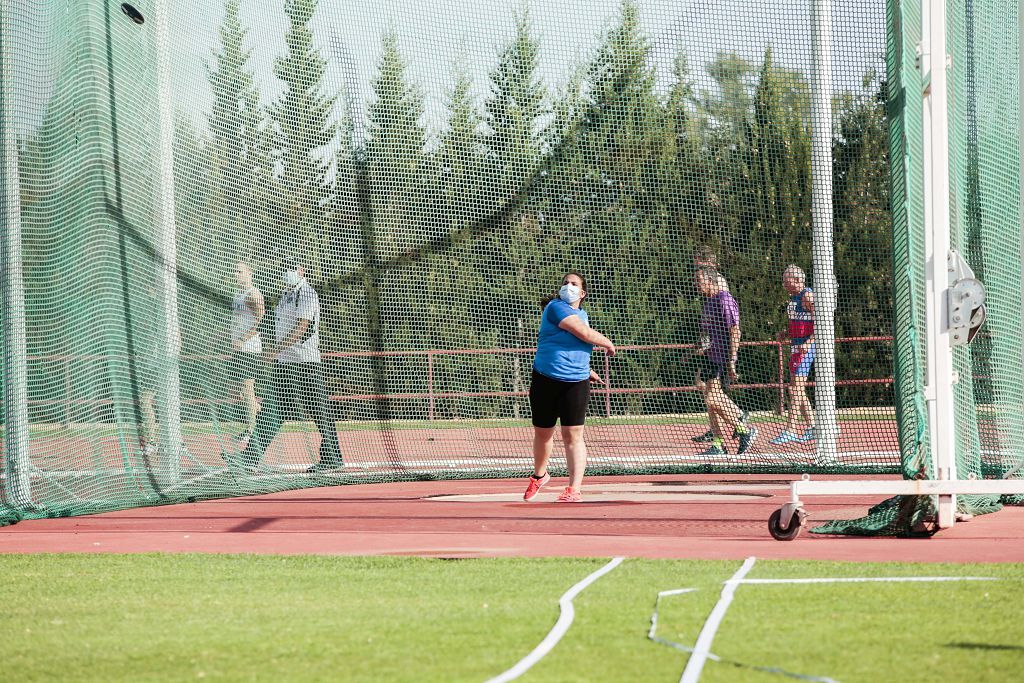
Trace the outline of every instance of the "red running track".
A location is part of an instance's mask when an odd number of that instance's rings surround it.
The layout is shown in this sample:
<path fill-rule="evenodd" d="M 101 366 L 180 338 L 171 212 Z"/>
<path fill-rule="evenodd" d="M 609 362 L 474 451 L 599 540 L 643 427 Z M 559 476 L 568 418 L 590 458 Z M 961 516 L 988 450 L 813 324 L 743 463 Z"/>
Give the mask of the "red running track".
<path fill-rule="evenodd" d="M 540 556 L 624 556 L 654 558 L 739 559 L 743 558 L 921 562 L 1024 562 L 1024 508 L 1010 508 L 960 524 L 929 539 L 823 537 L 804 532 L 795 542 L 776 542 L 767 534 L 767 516 L 787 500 L 789 477 L 706 476 L 615 477 L 589 478 L 585 484 L 585 500 L 582 504 L 525 503 L 514 500 L 525 486 L 523 480 L 484 480 L 360 485 L 291 491 L 270 495 L 121 511 L 85 517 L 27 521 L 0 530 L 0 552 L 203 552 L 366 555 L 383 554 L 449 557 Z M 812 521 L 860 516 L 880 497 L 816 497 L 806 500 Z M 436 496 L 459 494 L 461 499 L 440 499 Z M 556 479 L 546 493 L 565 483 Z M 497 500 L 502 493 L 514 499 Z"/>
<path fill-rule="evenodd" d="M 374 476 L 392 467 L 392 461 L 411 463 L 410 468 L 418 471 L 449 470 L 454 459 L 460 467 L 530 467 L 533 430 L 529 426 L 510 427 L 490 427 L 339 430 L 339 442 L 347 464 L 367 469 Z M 758 422 L 759 439 L 749 454 L 737 462 L 734 458 L 697 455 L 708 446 L 690 441 L 708 428 L 704 423 L 587 425 L 588 461 L 594 466 L 635 467 L 688 464 L 717 464 L 726 467 L 736 462 L 753 467 L 792 467 L 815 462 L 815 443 L 795 443 L 775 447 L 770 441 L 782 432 L 784 421 Z M 103 468 L 120 469 L 124 458 L 119 437 L 111 434 L 91 435 L 86 428 L 74 433 L 32 438 L 30 449 L 33 464 L 47 471 L 77 471 Z M 898 469 L 899 463 L 897 428 L 893 420 L 841 420 L 837 442 L 838 458 L 846 466 L 872 465 Z M 314 432 L 286 432 L 277 437 L 267 451 L 266 462 L 271 465 L 308 464 L 317 457 L 320 436 Z M 222 466 L 221 451 L 240 448 L 229 434 L 186 435 L 185 443 L 194 459 L 209 466 Z M 555 435 L 555 459 L 562 453 L 560 434 Z M 735 453 L 737 443 L 731 440 L 726 446 Z M 185 459 L 183 467 L 192 465 Z"/>

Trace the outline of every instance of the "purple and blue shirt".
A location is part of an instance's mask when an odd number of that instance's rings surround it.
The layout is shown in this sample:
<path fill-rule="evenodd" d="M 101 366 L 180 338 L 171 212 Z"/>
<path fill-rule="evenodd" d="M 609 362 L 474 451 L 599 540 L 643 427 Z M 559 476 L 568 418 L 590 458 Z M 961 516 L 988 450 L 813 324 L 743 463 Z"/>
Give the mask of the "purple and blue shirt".
<path fill-rule="evenodd" d="M 723 291 L 705 299 L 701 316 L 701 330 L 703 335 L 710 339 L 710 345 L 706 352 L 706 357 L 713 363 L 724 366 L 731 360 L 729 356 L 730 337 L 729 332 L 732 327 L 738 327 L 740 323 L 740 315 L 738 303 L 728 291 Z"/>

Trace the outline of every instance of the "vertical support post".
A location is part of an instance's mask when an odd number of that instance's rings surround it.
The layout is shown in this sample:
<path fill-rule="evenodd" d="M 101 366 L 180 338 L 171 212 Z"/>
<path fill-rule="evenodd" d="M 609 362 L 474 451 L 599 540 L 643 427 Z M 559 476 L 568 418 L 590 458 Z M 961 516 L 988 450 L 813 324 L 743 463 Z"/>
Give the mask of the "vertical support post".
<path fill-rule="evenodd" d="M 939 480 L 957 479 L 953 357 L 948 328 L 949 251 L 950 247 L 950 203 L 948 114 L 949 92 L 947 74 L 949 61 L 947 50 L 946 0 L 926 0 L 923 7 L 923 34 L 922 64 L 925 86 L 923 94 L 924 168 L 924 207 L 926 278 L 927 370 L 925 394 L 928 409 L 930 442 L 936 470 L 933 474 Z M 956 503 L 955 495 L 939 495 L 937 499 L 939 528 L 953 526 Z"/>
<path fill-rule="evenodd" d="M 610 358 L 608 353 L 604 350 L 604 370 L 605 390 L 605 417 L 611 417 L 610 395 L 611 385 Z"/>
<path fill-rule="evenodd" d="M 521 371 L 521 353 L 517 352 L 513 354 L 513 391 L 512 404 L 513 418 L 517 420 L 520 419 L 520 406 L 521 398 L 518 394 L 522 390 Z M 523 335 L 524 329 L 522 317 L 517 317 L 516 324 L 517 334 L 515 347 L 521 348 L 523 344 Z"/>
<path fill-rule="evenodd" d="M 785 369 L 784 342 L 776 342 L 778 357 L 778 390 L 779 394 L 778 401 L 778 413 L 781 417 L 785 412 Z"/>
<path fill-rule="evenodd" d="M 1018 134 L 1018 170 L 1020 186 L 1020 200 L 1018 207 L 1021 232 L 1020 252 L 1021 286 L 1020 292 L 1022 308 L 1021 313 L 1021 319 L 1024 320 L 1024 204 L 1024 152 L 1024 58 L 1020 53 L 1021 46 L 1024 46 L 1024 12 L 1018 3 L 1017 7 L 1018 17 L 1018 105 L 1019 111 Z M 1022 355 L 1024 359 L 1024 337 L 1022 337 Z M 1022 373 L 1021 382 L 1024 387 L 1024 373 Z"/>
<path fill-rule="evenodd" d="M 178 310 L 174 176 L 173 143 L 174 129 L 174 103 L 171 96 L 170 51 L 168 0 L 156 0 L 154 8 L 155 21 L 154 40 L 156 55 L 158 101 L 158 135 L 157 226 L 156 243 L 158 296 L 162 302 L 164 348 L 166 352 L 165 362 L 159 364 L 161 371 L 158 383 L 160 393 L 161 429 L 164 474 L 171 485 L 180 481 L 183 444 L 181 432 L 181 405 L 179 372 L 181 348 L 181 338 Z"/>
<path fill-rule="evenodd" d="M 67 428 L 71 427 L 73 416 L 73 407 L 74 403 L 73 396 L 73 389 L 71 369 L 71 356 L 64 356 L 62 360 L 62 366 L 65 401 L 64 406 L 63 424 Z"/>
<path fill-rule="evenodd" d="M 427 377 L 428 399 L 428 419 L 433 421 L 435 417 L 435 402 L 433 384 L 434 371 L 433 354 L 432 350 L 427 352 Z"/>
<path fill-rule="evenodd" d="M 814 286 L 814 332 L 816 351 L 815 367 L 816 441 L 818 463 L 834 463 L 837 458 L 838 427 L 836 401 L 835 320 L 837 289 L 834 267 L 833 164 L 832 160 L 833 36 L 832 0 L 814 0 L 812 9 L 813 23 L 812 35 L 813 73 L 811 88 L 812 148 L 812 208 L 813 226 L 812 243 Z"/>
<path fill-rule="evenodd" d="M 519 405 L 520 401 L 519 393 L 521 389 L 520 375 L 521 371 L 520 369 L 521 363 L 519 353 L 512 353 L 512 363 L 513 381 L 512 383 L 513 395 L 511 399 L 513 419 L 520 420 L 520 409 Z"/>
<path fill-rule="evenodd" d="M 3 238 L 0 242 L 0 287 L 2 291 L 2 343 L 4 444 L 5 464 L 4 497 L 9 505 L 23 508 L 32 505 L 29 451 L 29 424 L 27 402 L 27 350 L 22 252 L 19 164 L 14 109 L 13 45 L 11 40 L 14 24 L 9 0 L 0 0 L 0 155 L 0 220 L 3 226 Z"/>

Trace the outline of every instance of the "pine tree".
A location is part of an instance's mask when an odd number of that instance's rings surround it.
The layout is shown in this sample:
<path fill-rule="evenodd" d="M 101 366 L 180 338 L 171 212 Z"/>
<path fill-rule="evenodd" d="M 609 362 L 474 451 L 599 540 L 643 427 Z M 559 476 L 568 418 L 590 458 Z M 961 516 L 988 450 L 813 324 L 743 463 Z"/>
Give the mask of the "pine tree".
<path fill-rule="evenodd" d="M 836 113 L 838 132 L 834 142 L 835 262 L 840 301 L 846 304 L 836 313 L 837 336 L 870 336 L 891 334 L 893 310 L 892 255 L 892 217 L 889 199 L 890 180 L 887 121 L 885 115 L 884 83 L 879 83 L 876 74 L 870 73 L 865 76 L 861 92 L 844 93 L 837 100 Z M 845 378 L 886 376 L 891 370 L 891 348 L 877 344 L 850 344 L 837 346 L 837 375 Z M 893 401 L 890 389 L 867 386 L 847 389 L 840 397 L 847 405 L 883 405 Z"/>
<path fill-rule="evenodd" d="M 720 53 L 705 69 L 716 85 L 712 92 L 705 91 L 700 94 L 700 120 L 706 144 L 707 191 L 704 203 L 708 214 L 706 231 L 699 238 L 701 242 L 721 245 L 720 259 L 728 260 L 728 246 L 735 234 L 750 230 L 744 213 L 752 187 L 747 129 L 752 102 L 751 84 L 753 66 L 735 53 Z"/>
<path fill-rule="evenodd" d="M 473 238 L 459 231 L 478 223 L 488 209 L 481 200 L 485 182 L 485 160 L 481 128 L 482 120 L 472 93 L 472 82 L 463 63 L 456 64 L 455 84 L 448 101 L 449 121 L 436 154 L 437 194 L 435 228 L 439 235 L 457 235 L 443 252 L 429 255 L 419 267 L 421 281 L 426 345 L 432 348 L 493 348 L 496 344 L 495 335 L 478 323 L 479 295 L 489 287 L 474 258 Z M 493 357 L 436 356 L 433 369 L 435 390 L 461 392 L 500 387 L 504 359 Z M 501 399 L 476 400 L 470 403 L 456 399 L 441 399 L 436 402 L 435 417 L 495 417 Z"/>
<path fill-rule="evenodd" d="M 679 318 L 662 314 L 676 301 L 673 293 L 678 267 L 679 240 L 669 231 L 670 220 L 661 203 L 666 166 L 670 166 L 673 147 L 665 134 L 665 110 L 655 93 L 655 73 L 649 62 L 650 44 L 641 28 L 637 6 L 628 0 L 622 3 L 619 20 L 607 35 L 587 73 L 591 100 L 579 133 L 579 156 L 573 160 L 582 166 L 574 171 L 575 199 L 584 210 L 581 221 L 564 231 L 572 263 L 580 266 L 590 279 L 592 299 L 588 306 L 596 326 L 621 345 L 677 339 Z M 631 365 L 624 373 L 626 382 L 648 383 L 657 382 L 658 369 L 655 362 Z M 633 409 L 640 409 L 636 399 L 626 399 Z"/>
<path fill-rule="evenodd" d="M 228 326 L 227 305 L 234 286 L 230 277 L 237 252 L 233 253 L 228 248 L 238 246 L 239 233 L 228 234 L 221 223 L 229 213 L 219 199 L 217 189 L 224 189 L 218 182 L 223 176 L 212 175 L 212 144 L 204 140 L 189 117 L 175 117 L 173 142 L 175 219 L 178 271 L 178 315 L 182 338 L 180 389 L 183 399 L 220 399 L 229 389 L 219 381 L 224 378 L 218 363 L 205 359 L 226 352 Z M 233 419 L 231 406 L 216 401 L 202 400 L 188 406 L 189 415 L 202 420 L 212 419 L 209 411 L 224 411 L 219 417 Z"/>
<path fill-rule="evenodd" d="M 666 181 L 661 184 L 664 191 L 662 203 L 670 208 L 670 214 L 677 223 L 677 230 L 692 238 L 702 231 L 706 230 L 707 214 L 703 207 L 706 194 L 707 172 L 703 147 L 703 132 L 697 110 L 697 98 L 686 55 L 680 51 L 673 64 L 673 81 L 665 105 L 665 133 L 670 167 L 663 170 Z"/>
<path fill-rule="evenodd" d="M 480 238 L 475 250 L 478 269 L 491 275 L 493 285 L 508 294 L 500 314 L 478 322 L 484 335 L 496 338 L 498 344 L 509 347 L 521 347 L 532 343 L 537 321 L 536 300 L 558 275 L 551 273 L 544 289 L 540 289 L 536 269 L 553 239 L 544 229 L 539 198 L 544 189 L 535 183 L 545 142 L 540 123 L 548 113 L 547 94 L 537 74 L 539 46 L 533 35 L 528 11 L 524 8 L 516 14 L 514 35 L 499 51 L 497 64 L 490 74 L 491 87 L 485 105 L 485 117 L 489 132 L 486 138 L 487 154 L 484 211 L 493 214 L 503 212 L 504 223 L 491 225 L 491 231 Z M 504 388 L 522 390 L 522 373 L 515 358 Z"/>
<path fill-rule="evenodd" d="M 485 150 L 481 129 L 482 120 L 471 92 L 472 82 L 464 66 L 460 64 L 457 68 L 455 84 L 449 99 L 449 121 L 448 128 L 441 138 L 439 151 L 437 155 L 439 168 L 440 210 L 439 222 L 444 233 L 463 228 L 480 219 L 486 209 L 482 193 L 485 187 L 485 175 L 488 171 L 484 154 Z"/>
<path fill-rule="evenodd" d="M 352 276 L 364 268 L 364 245 L 363 234 L 365 197 L 361 196 L 360 188 L 365 178 L 361 154 L 355 135 L 355 125 L 349 108 L 336 126 L 337 139 L 334 145 L 333 177 L 327 214 L 326 231 L 319 239 L 324 256 L 321 260 L 319 295 L 321 307 L 321 349 L 328 351 L 348 351 L 368 348 L 366 317 L 368 306 L 368 289 L 365 285 L 369 280 Z M 360 358 L 335 358 L 331 364 L 332 372 L 328 377 L 328 391 L 333 394 L 365 393 L 366 387 L 358 381 L 361 371 L 365 371 L 365 360 Z M 360 407 L 352 402 L 342 402 L 332 407 L 341 419 L 360 419 Z"/>
<path fill-rule="evenodd" d="M 209 146 L 211 189 L 211 207 L 207 232 L 218 253 L 209 255 L 215 263 L 229 264 L 236 259 L 253 256 L 254 244 L 268 227 L 265 223 L 265 208 L 261 206 L 270 183 L 270 171 L 266 134 L 266 118 L 249 65 L 251 51 L 244 48 L 247 32 L 241 25 L 239 18 L 239 0 L 225 0 L 225 19 L 219 29 L 220 47 L 207 71 L 214 97 L 213 109 L 209 116 L 210 137 Z"/>
<path fill-rule="evenodd" d="M 289 28 L 285 35 L 287 53 L 275 60 L 274 71 L 284 84 L 284 92 L 272 108 L 280 176 L 275 196 L 278 245 L 283 249 L 296 244 L 308 244 L 306 256 L 310 266 L 308 276 L 315 281 L 323 281 L 331 249 L 324 236 L 329 234 L 330 183 L 328 178 L 332 158 L 327 147 L 336 140 L 336 125 L 332 120 L 332 110 L 336 97 L 323 94 L 326 62 L 314 45 L 309 25 L 317 6 L 317 0 L 285 0 L 285 13 L 289 20 Z"/>
<path fill-rule="evenodd" d="M 809 103 L 806 81 L 800 75 L 776 66 L 770 45 L 766 50 L 753 95 L 745 145 L 748 155 L 750 187 L 736 233 L 732 236 L 734 293 L 744 305 L 744 319 L 749 322 L 749 329 L 772 330 L 782 329 L 784 322 L 780 304 L 783 294 L 779 285 L 781 274 L 787 263 L 797 263 L 811 273 L 811 203 Z"/>
<path fill-rule="evenodd" d="M 538 120 L 547 113 L 545 92 L 537 74 L 539 46 L 533 37 L 528 11 L 524 8 L 515 16 L 515 34 L 511 41 L 500 50 L 498 65 L 491 74 L 492 92 L 486 103 L 486 121 L 491 130 L 487 143 L 490 153 L 490 178 L 494 185 L 491 200 L 497 207 L 515 199 L 523 187 L 526 180 L 534 171 L 539 161 L 542 141 Z"/>
<path fill-rule="evenodd" d="M 362 231 L 367 307 L 367 338 L 376 350 L 423 348 L 426 304 L 422 296 L 422 261 L 406 263 L 404 257 L 412 250 L 424 248 L 434 228 L 431 223 L 434 216 L 429 199 L 429 165 L 424 153 L 425 135 L 419 124 L 423 111 L 422 95 L 406 78 L 406 67 L 398 48 L 396 35 L 392 32 L 384 35 L 380 67 L 374 83 L 374 98 L 368 110 L 368 133 L 363 170 L 364 216 Z M 419 359 L 396 358 L 374 364 L 375 392 L 390 391 L 405 386 L 403 378 L 423 375 L 423 364 Z M 391 405 L 381 403 L 378 410 L 385 419 L 390 415 Z"/>
<path fill-rule="evenodd" d="M 396 34 L 392 32 L 384 35 L 380 68 L 373 85 L 374 99 L 369 108 L 369 137 L 366 147 L 366 161 L 371 199 L 372 219 L 378 258 L 385 260 L 395 257 L 405 250 L 422 245 L 423 241 L 432 231 L 424 209 L 427 190 L 427 162 L 424 152 L 426 143 L 425 134 L 419 123 L 424 109 L 422 94 L 407 80 L 406 65 L 398 49 Z"/>

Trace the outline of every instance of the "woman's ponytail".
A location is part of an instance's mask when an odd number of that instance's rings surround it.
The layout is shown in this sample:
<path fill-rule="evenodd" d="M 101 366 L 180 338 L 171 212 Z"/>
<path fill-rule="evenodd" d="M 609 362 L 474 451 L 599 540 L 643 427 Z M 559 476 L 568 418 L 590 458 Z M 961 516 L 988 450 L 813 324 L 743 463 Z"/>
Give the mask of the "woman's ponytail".
<path fill-rule="evenodd" d="M 543 311 L 550 302 L 559 298 L 559 293 L 553 293 L 545 296 L 539 299 L 539 306 Z"/>

